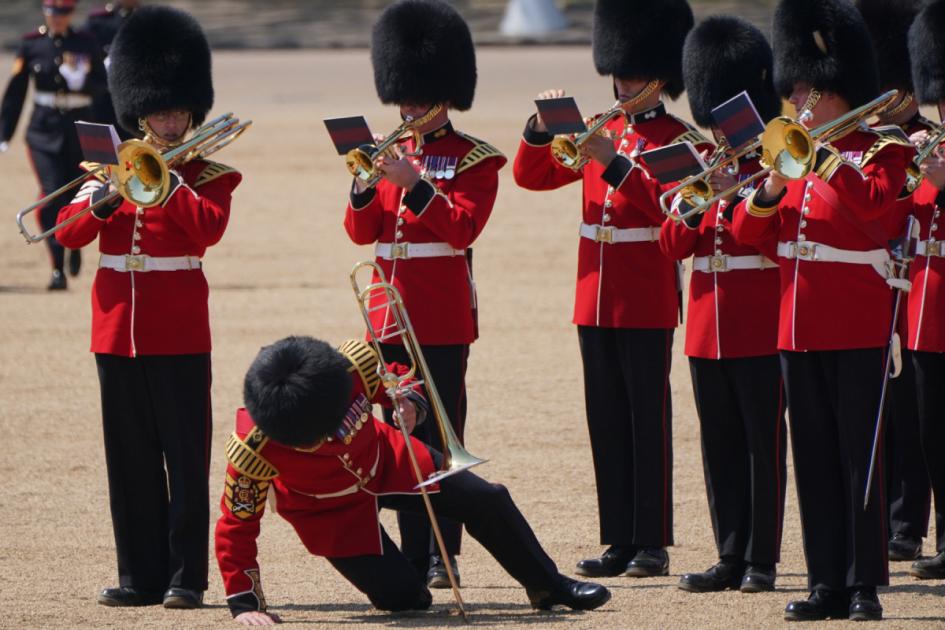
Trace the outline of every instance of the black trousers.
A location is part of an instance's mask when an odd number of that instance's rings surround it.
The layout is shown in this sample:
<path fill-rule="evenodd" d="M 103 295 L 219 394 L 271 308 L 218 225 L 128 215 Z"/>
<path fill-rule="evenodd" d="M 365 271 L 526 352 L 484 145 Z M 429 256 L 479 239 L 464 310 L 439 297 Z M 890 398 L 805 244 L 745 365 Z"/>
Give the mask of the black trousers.
<path fill-rule="evenodd" d="M 810 589 L 841 590 L 858 586 L 888 585 L 888 559 L 883 460 L 881 447 L 868 510 L 862 508 L 885 362 L 884 348 L 850 350 L 798 352 L 781 351 L 781 359 L 787 395 L 798 498 Z"/>
<path fill-rule="evenodd" d="M 933 495 L 935 499 L 936 515 L 936 548 L 939 553 L 945 551 L 945 519 L 941 516 L 945 508 L 945 458 L 942 451 L 945 440 L 945 353 L 915 351 L 911 353 L 916 375 L 921 445 Z"/>
<path fill-rule="evenodd" d="M 455 433 L 459 439 L 463 441 L 467 407 L 465 380 L 470 345 L 422 345 L 421 350 L 432 374 L 432 378 Z M 439 554 L 426 512 L 400 511 L 398 515 L 402 551 L 418 570 L 425 573 L 429 566 L 431 554 Z M 461 550 L 462 524 L 449 518 L 441 518 L 438 522 L 447 551 L 451 556 L 458 555 Z M 412 436 L 442 452 L 444 448 L 434 417 L 429 417 L 426 422 L 415 429 Z M 385 360 L 410 365 L 409 358 L 402 344 L 381 344 Z M 392 410 L 384 409 L 384 420 L 392 424 Z"/>
<path fill-rule="evenodd" d="M 610 545 L 632 545 L 642 547 L 663 547 L 673 544 L 672 519 L 672 488 L 671 395 L 669 381 L 674 329 L 618 329 L 578 326 L 578 335 L 583 362 L 586 411 L 597 486 L 601 544 Z"/>
<path fill-rule="evenodd" d="M 759 357 L 716 359 L 689 358 L 696 406 L 700 422 L 704 472 L 709 506 L 719 557 L 755 565 L 773 565 L 779 561 L 786 485 L 786 445 L 785 400 L 778 354 Z"/>
<path fill-rule="evenodd" d="M 429 494 L 435 512 L 465 525 L 467 530 L 502 566 L 507 572 L 531 593 L 552 592 L 562 587 L 562 579 L 552 559 L 546 554 L 529 525 L 504 486 L 487 482 L 468 470 L 442 480 L 439 493 Z M 396 547 L 384 531 L 382 555 L 339 558 L 329 558 L 329 562 L 379 609 L 394 610 L 427 609 L 431 602 L 431 596 L 425 582 L 425 571 L 419 572 L 412 562 Z M 403 513 L 426 514 L 421 495 L 389 495 L 381 498 L 380 505 Z M 435 461 L 440 462 L 441 456 L 431 449 Z"/>
<path fill-rule="evenodd" d="M 911 351 L 902 349 L 902 370 L 898 377 L 890 380 L 887 393 L 886 446 L 888 500 L 890 534 L 899 534 L 916 539 L 924 538 L 928 532 L 931 497 L 929 479 L 924 457 L 917 456 L 922 452 L 920 436 L 916 378 Z"/>
<path fill-rule="evenodd" d="M 96 353 L 101 390 L 103 425 L 111 511 L 116 544 L 120 585 L 151 591 L 161 591 L 173 586 L 203 591 L 207 589 L 208 569 L 209 497 L 209 466 L 211 427 L 210 385 L 211 367 L 209 354 L 127 357 Z"/>
<path fill-rule="evenodd" d="M 43 197 L 47 195 L 73 180 L 82 173 L 79 165 L 83 158 L 76 135 L 73 131 L 65 136 L 61 152 L 51 152 L 29 147 L 29 154 L 39 181 Z M 39 210 L 39 223 L 44 232 L 55 225 L 59 211 L 71 201 L 78 192 L 77 188 L 53 198 Z M 53 268 L 62 271 L 64 264 L 64 249 L 54 236 L 45 240 Z"/>

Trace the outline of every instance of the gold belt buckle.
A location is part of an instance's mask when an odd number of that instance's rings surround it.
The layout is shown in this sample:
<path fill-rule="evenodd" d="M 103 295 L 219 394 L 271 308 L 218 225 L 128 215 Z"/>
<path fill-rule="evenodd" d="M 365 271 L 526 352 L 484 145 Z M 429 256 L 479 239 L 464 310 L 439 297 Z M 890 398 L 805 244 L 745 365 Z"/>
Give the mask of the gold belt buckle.
<path fill-rule="evenodd" d="M 813 247 L 805 243 L 796 243 L 794 246 L 796 249 L 795 257 L 800 259 L 807 260 L 813 260 Z"/>
<path fill-rule="evenodd" d="M 604 243 L 613 244 L 614 240 L 615 228 L 612 226 L 596 226 L 595 240 Z"/>
<path fill-rule="evenodd" d="M 926 253 L 927 257 L 934 257 L 932 256 L 942 257 L 943 255 L 942 241 L 934 241 L 930 240 L 926 242 Z"/>
<path fill-rule="evenodd" d="M 716 255 L 710 256 L 709 263 L 710 269 L 715 272 L 722 272 L 727 271 L 727 255 Z"/>
<path fill-rule="evenodd" d="M 390 256 L 392 260 L 399 259 L 405 259 L 409 258 L 408 247 L 409 243 L 392 243 L 391 246 L 391 256 Z"/>
<path fill-rule="evenodd" d="M 146 255 L 141 254 L 139 255 L 125 255 L 125 268 L 129 271 L 145 271 L 145 265 Z"/>

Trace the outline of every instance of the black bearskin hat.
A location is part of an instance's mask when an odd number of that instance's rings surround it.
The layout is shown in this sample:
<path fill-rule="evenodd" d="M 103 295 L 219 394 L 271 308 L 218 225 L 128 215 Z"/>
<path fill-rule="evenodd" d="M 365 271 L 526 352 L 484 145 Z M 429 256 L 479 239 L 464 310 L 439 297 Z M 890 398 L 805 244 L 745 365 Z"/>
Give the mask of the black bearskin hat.
<path fill-rule="evenodd" d="M 943 35 L 945 27 L 945 0 L 933 0 L 920 11 L 909 32 L 909 47 L 912 69 L 912 76 L 917 97 L 922 104 L 934 104 L 945 99 L 945 39 Z"/>
<path fill-rule="evenodd" d="M 908 35 L 909 29 L 919 9 L 919 0 L 857 0 L 856 5 L 864 19 L 871 35 L 877 57 L 881 90 L 897 89 L 910 94 L 913 90 L 908 44 Z"/>
<path fill-rule="evenodd" d="M 373 27 L 371 53 L 376 90 L 381 101 L 386 104 L 432 104 L 448 102 L 452 108 L 462 111 L 469 110 L 473 101 L 477 78 L 475 51 L 468 26 L 460 14 L 450 5 L 440 0 L 400 0 L 384 10 Z"/>
<path fill-rule="evenodd" d="M 110 49 L 109 88 L 119 123 L 130 132 L 140 135 L 138 119 L 156 112 L 178 109 L 192 112 L 192 123 L 195 127 L 202 124 L 214 101 L 211 68 L 211 54 L 209 44 L 198 22 L 186 12 L 166 6 L 147 6 L 134 11 L 126 20 L 116 36 Z"/>
<path fill-rule="evenodd" d="M 686 0 L 597 0 L 594 13 L 593 40 L 593 53 L 595 66 L 600 75 L 612 75 L 621 79 L 660 80 L 665 83 L 663 91 L 673 99 L 677 98 L 684 89 L 682 75 L 682 49 L 686 35 L 693 26 L 694 20 L 691 8 Z"/>
<path fill-rule="evenodd" d="M 775 59 L 774 80 L 776 88 L 783 97 L 788 97 L 798 82 L 811 84 L 814 88 L 839 95 L 853 108 L 863 105 L 879 95 L 879 83 L 875 52 L 864 20 L 850 0 L 781 0 L 774 13 L 772 42 Z"/>
<path fill-rule="evenodd" d="M 262 432 L 274 440 L 288 446 L 306 446 L 334 433 L 340 425 L 349 406 L 352 384 L 349 361 L 338 351 L 325 342 L 309 337 L 290 336 L 262 348 L 248 370 L 244 382 L 244 404 L 255 423 Z"/>
<path fill-rule="evenodd" d="M 695 122 L 702 127 L 716 126 L 710 111 L 743 91 L 747 91 L 763 121 L 767 122 L 781 114 L 781 100 L 773 86 L 773 58 L 771 49 L 763 33 L 753 25 L 738 17 L 720 15 L 707 18 L 695 27 L 687 36 L 683 52 L 683 76 L 688 99 Z"/>

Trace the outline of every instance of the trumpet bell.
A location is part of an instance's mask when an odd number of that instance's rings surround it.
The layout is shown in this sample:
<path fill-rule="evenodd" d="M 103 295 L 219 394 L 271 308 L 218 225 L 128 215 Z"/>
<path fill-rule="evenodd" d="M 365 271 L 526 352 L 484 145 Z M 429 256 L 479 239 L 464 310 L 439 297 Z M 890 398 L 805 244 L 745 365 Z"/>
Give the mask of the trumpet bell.
<path fill-rule="evenodd" d="M 580 169 L 587 161 L 581 153 L 577 143 L 568 136 L 554 136 L 551 146 L 551 151 L 554 158 L 564 166 L 576 170 Z"/>
<path fill-rule="evenodd" d="M 115 174 L 118 181 L 117 187 L 124 198 L 139 207 L 148 208 L 161 204 L 168 194 L 170 185 L 170 176 L 168 167 L 158 151 L 143 141 L 132 138 L 119 146 L 119 163 Z"/>
<path fill-rule="evenodd" d="M 372 156 L 376 151 L 376 146 L 366 144 L 350 150 L 346 155 L 345 160 L 346 166 L 350 174 L 366 182 L 372 181 L 376 175 L 376 169 L 373 162 Z"/>
<path fill-rule="evenodd" d="M 766 127 L 762 137 L 762 163 L 764 167 L 769 167 L 783 177 L 792 180 L 804 178 L 811 171 L 814 161 L 813 143 L 810 133 L 803 126 L 787 117 L 780 117 L 771 121 Z"/>

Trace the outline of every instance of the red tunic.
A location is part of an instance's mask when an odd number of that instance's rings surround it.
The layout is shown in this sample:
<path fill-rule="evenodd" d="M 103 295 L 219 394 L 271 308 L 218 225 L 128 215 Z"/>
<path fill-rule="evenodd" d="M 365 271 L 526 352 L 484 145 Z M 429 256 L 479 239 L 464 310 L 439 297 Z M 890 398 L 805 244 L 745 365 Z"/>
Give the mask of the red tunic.
<path fill-rule="evenodd" d="M 419 493 L 401 430 L 376 420 L 371 413 L 371 403 L 391 404 L 384 390 L 353 375 L 351 402 L 345 421 L 331 440 L 313 449 L 296 449 L 272 441 L 258 430 L 245 408 L 237 411 L 236 430 L 227 445 L 228 463 L 220 516 L 215 529 L 216 554 L 228 599 L 247 593 L 256 593 L 258 609 L 266 609 L 260 584 L 256 542 L 270 487 L 274 495 L 274 509 L 291 524 L 310 553 L 326 557 L 341 557 L 381 554 L 382 546 L 377 497 L 386 494 Z M 422 473 L 425 477 L 436 471 L 427 447 L 410 437 Z M 439 488 L 434 484 L 428 490 L 435 493 Z M 391 366 L 397 373 L 403 373 L 399 366 Z"/>
<path fill-rule="evenodd" d="M 208 353 L 211 347 L 208 307 L 208 285 L 202 270 L 127 272 L 99 267 L 92 287 L 92 352 L 127 356 Z M 237 171 L 215 163 L 195 159 L 179 169 L 184 183 L 160 206 L 140 210 L 126 200 L 105 222 L 89 213 L 58 232 L 57 237 L 66 248 L 81 248 L 99 236 L 99 252 L 112 255 L 143 254 L 155 257 L 203 256 L 207 247 L 220 241 L 228 222 L 232 192 L 243 178 Z M 63 221 L 88 207 L 91 201 L 87 192 L 80 192 L 75 200 L 59 212 L 58 222 Z"/>
<path fill-rule="evenodd" d="M 422 156 L 413 161 L 418 168 L 428 168 L 429 180 L 419 182 L 409 194 L 385 180 L 381 180 L 374 191 L 351 197 L 346 210 L 344 224 L 349 237 L 357 244 L 388 243 L 445 243 L 456 250 L 467 250 L 482 231 L 492 211 L 498 188 L 498 172 L 507 161 L 500 152 L 484 142 L 456 132 L 448 125 L 426 135 Z M 376 259 L 387 277 L 400 291 L 420 343 L 433 345 L 468 344 L 477 339 L 476 298 L 469 249 L 465 255 L 407 258 L 392 260 Z M 382 327 L 385 311 L 381 309 L 371 312 L 375 329 Z M 455 172 L 452 178 L 445 177 L 448 170 Z M 413 140 L 406 144 L 412 150 Z"/>
<path fill-rule="evenodd" d="M 911 350 L 930 352 L 945 352 L 945 259 L 940 255 L 920 255 L 912 262 L 910 277 L 912 285 L 908 298 L 909 333 L 907 347 Z M 945 230 L 940 229 L 943 223 L 941 206 L 937 201 L 941 193 L 929 181 L 924 181 L 913 194 L 914 210 L 920 225 L 920 237 L 927 248 L 939 249 L 945 255 L 945 248 L 941 244 L 945 237 Z"/>
<path fill-rule="evenodd" d="M 735 269 L 718 272 L 691 271 L 685 350 L 686 356 L 711 359 L 763 356 L 777 354 L 777 326 L 780 295 L 780 280 L 777 268 L 773 266 L 766 269 Z M 701 257 L 722 256 L 764 256 L 773 261 L 777 260 L 776 246 L 770 242 L 760 249 L 739 243 L 733 238 L 731 220 L 731 204 L 721 201 L 706 213 L 697 229 L 692 229 L 682 222 L 666 221 L 661 230 L 660 245 L 663 252 L 672 259 L 682 260 L 691 256 Z M 742 162 L 739 176 L 745 178 L 761 169 L 755 159 Z M 750 195 L 751 189 L 743 189 L 738 196 Z"/>
<path fill-rule="evenodd" d="M 742 202 L 734 212 L 734 234 L 740 241 L 767 248 L 773 243 L 816 243 L 843 250 L 864 252 L 888 249 L 885 240 L 893 236 L 888 225 L 880 227 L 879 222 L 890 214 L 905 182 L 905 166 L 915 153 L 912 147 L 899 144 L 872 131 L 855 130 L 832 144 L 844 160 L 825 163 L 824 179 L 813 173 L 808 178 L 789 182 L 785 194 L 771 214 L 755 208 L 754 197 Z M 884 277 L 870 264 L 818 261 L 779 257 L 781 288 L 778 347 L 788 351 L 834 350 L 883 347 L 888 343 L 892 292 Z M 864 229 L 874 229 L 872 237 Z"/>
<path fill-rule="evenodd" d="M 674 328 L 678 323 L 677 269 L 675 263 L 661 253 L 658 241 L 658 230 L 665 217 L 659 205 L 659 196 L 671 186 L 661 186 L 635 158 L 640 152 L 689 139 L 699 150 L 711 148 L 711 144 L 686 123 L 671 115 L 661 105 L 652 110 L 613 120 L 605 127 L 614 135 L 619 154 L 607 168 L 592 160 L 579 172 L 560 165 L 552 156 L 550 149 L 551 136 L 527 130 L 514 161 L 513 174 L 518 185 L 529 190 L 552 190 L 582 179 L 583 189 L 582 223 L 617 228 L 653 228 L 655 236 L 652 241 L 605 243 L 581 237 L 579 241 L 577 282 L 573 322 L 578 325 L 620 328 Z"/>

